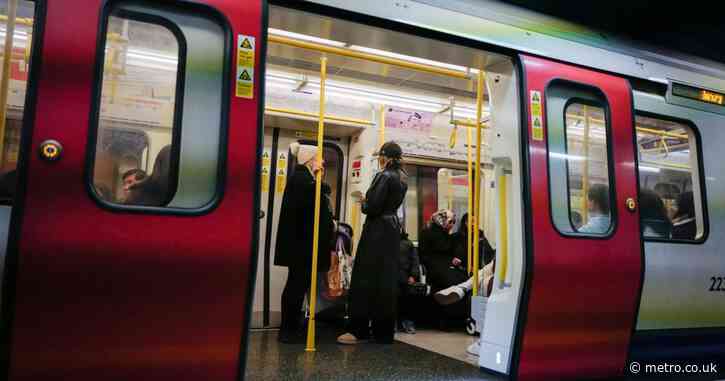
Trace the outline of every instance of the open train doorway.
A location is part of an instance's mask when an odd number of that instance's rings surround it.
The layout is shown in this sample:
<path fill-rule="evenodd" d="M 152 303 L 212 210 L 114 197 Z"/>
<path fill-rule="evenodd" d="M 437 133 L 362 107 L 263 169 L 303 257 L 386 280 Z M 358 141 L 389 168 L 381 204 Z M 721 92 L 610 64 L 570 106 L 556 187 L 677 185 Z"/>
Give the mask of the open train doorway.
<path fill-rule="evenodd" d="M 377 379 L 393 368 L 406 368 L 429 364 L 434 379 L 482 377 L 479 367 L 509 375 L 524 265 L 518 91 L 515 66 L 511 57 L 421 36 L 358 23 L 284 7 L 270 6 L 265 79 L 265 132 L 262 153 L 259 248 L 246 373 L 247 380 L 278 379 L 282 374 L 319 379 Z M 287 268 L 275 265 L 275 243 L 286 238 L 277 233 L 282 197 L 295 159 L 290 150 L 292 143 L 316 144 L 321 82 L 325 81 L 325 174 L 323 180 L 334 193 L 329 197 L 337 224 L 349 227 L 353 234 L 348 248 L 343 248 L 353 264 L 365 218 L 360 204 L 376 173 L 376 152 L 383 142 L 393 140 L 401 146 L 409 190 L 397 214 L 420 263 L 410 274 L 416 284 L 426 285 L 422 295 L 406 295 L 406 285 L 401 282 L 400 293 L 405 302 L 405 318 L 399 313 L 394 346 L 363 345 L 348 347 L 335 343 L 337 335 L 344 332 L 349 321 L 345 275 L 341 273 L 342 292 L 337 293 L 336 267 L 318 275 L 316 353 L 324 352 L 337 366 L 307 356 L 304 343 L 289 344 L 276 341 L 282 311 L 280 299 L 287 279 Z M 478 228 L 482 244 L 477 261 L 468 249 L 466 215 L 475 208 L 472 186 L 475 180 L 476 156 L 480 152 Z M 458 285 L 463 291 L 458 301 L 442 303 L 434 294 Z M 444 231 L 436 231 L 435 214 L 449 209 L 452 222 Z M 481 144 L 477 144 L 477 101 L 481 104 Z M 299 247 L 299 256 L 311 256 L 311 248 Z M 309 316 L 309 303 L 304 302 L 301 316 Z M 474 273 L 481 273 L 480 282 L 466 282 L 474 279 Z M 400 323 L 404 320 L 414 323 L 414 330 Z M 321 74 L 321 66 L 326 65 L 326 76 Z M 330 255 L 340 254 L 337 245 Z"/>

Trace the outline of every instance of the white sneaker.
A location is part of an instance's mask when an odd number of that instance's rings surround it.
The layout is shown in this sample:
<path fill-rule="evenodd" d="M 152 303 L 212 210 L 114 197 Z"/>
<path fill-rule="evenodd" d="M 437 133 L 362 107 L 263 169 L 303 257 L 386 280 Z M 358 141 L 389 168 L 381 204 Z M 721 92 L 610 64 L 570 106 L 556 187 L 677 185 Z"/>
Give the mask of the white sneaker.
<path fill-rule="evenodd" d="M 434 294 L 434 298 L 439 304 L 443 305 L 447 305 L 452 304 L 461 300 L 465 295 L 465 290 L 458 286 L 452 286 Z"/>
<path fill-rule="evenodd" d="M 474 356 L 478 356 L 479 355 L 480 347 L 480 340 L 481 339 L 477 340 L 468 347 L 466 351 L 469 355 L 470 354 Z"/>

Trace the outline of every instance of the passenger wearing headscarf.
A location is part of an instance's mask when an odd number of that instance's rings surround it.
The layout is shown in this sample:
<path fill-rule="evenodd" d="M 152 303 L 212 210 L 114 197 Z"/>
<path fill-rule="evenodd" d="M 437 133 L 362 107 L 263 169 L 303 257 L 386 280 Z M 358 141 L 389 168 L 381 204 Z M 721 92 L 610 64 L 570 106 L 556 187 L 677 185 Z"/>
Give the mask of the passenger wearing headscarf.
<path fill-rule="evenodd" d="M 171 145 L 167 145 L 160 150 L 156 157 L 151 175 L 129 187 L 128 195 L 124 204 L 134 205 L 155 206 L 163 206 L 169 203 L 174 192 L 171 181 L 171 153 L 172 155 Z"/>
<path fill-rule="evenodd" d="M 278 340 L 284 343 L 303 343 L 304 335 L 300 325 L 302 318 L 302 305 L 311 283 L 314 218 L 316 183 L 315 173 L 323 170 L 324 161 L 317 161 L 317 146 L 294 144 L 289 145 L 291 153 L 297 159 L 297 164 L 286 185 L 283 196 L 277 235 L 274 265 L 288 267 L 288 278 L 281 297 L 281 325 Z M 324 182 L 321 186 L 322 193 L 320 206 L 318 244 L 318 272 L 328 272 L 330 265 L 331 240 L 334 232 L 334 222 L 330 203 L 327 199 L 330 189 Z"/>
<path fill-rule="evenodd" d="M 399 145 L 393 142 L 387 142 L 380 148 L 378 162 L 383 170 L 376 174 L 362 204 L 362 212 L 367 215 L 358 246 L 353 269 L 349 299 L 349 308 L 352 319 L 349 333 L 339 336 L 337 342 L 343 344 L 356 344 L 373 338 L 379 343 L 392 344 L 394 336 L 398 289 L 400 237 L 402 231 L 397 212 L 403 201 L 407 190 L 407 176 L 402 169 L 402 150 Z"/>
<path fill-rule="evenodd" d="M 426 267 L 431 284 L 434 289 L 442 289 L 463 282 L 468 277 L 463 267 L 465 258 L 459 258 L 456 254 L 454 243 L 454 238 L 451 234 L 451 230 L 455 224 L 455 215 L 451 210 L 444 209 L 433 213 L 427 227 L 420 233 L 419 250 L 421 260 Z"/>
<path fill-rule="evenodd" d="M 680 194 L 677 199 L 677 210 L 673 218 L 673 225 L 671 234 L 673 239 L 694 240 L 696 236 L 697 230 L 693 194 L 693 193 L 689 191 Z"/>

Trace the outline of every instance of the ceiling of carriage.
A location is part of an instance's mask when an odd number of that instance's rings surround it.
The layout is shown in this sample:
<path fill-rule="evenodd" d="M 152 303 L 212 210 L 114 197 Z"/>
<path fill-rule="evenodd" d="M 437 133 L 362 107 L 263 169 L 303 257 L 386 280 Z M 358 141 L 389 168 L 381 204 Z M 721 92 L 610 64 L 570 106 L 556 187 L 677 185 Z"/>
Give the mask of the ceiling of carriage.
<path fill-rule="evenodd" d="M 485 68 L 508 59 L 504 56 L 492 54 L 434 40 L 426 39 L 405 34 L 278 7 L 271 7 L 269 24 L 270 34 L 290 32 L 332 41 L 338 46 L 365 52 L 402 55 L 465 68 Z M 383 64 L 335 55 L 328 55 L 328 74 L 334 77 L 418 90 L 450 96 L 476 99 L 475 81 L 431 74 Z M 273 43 L 268 46 L 268 65 L 302 73 L 316 73 L 319 69 L 320 52 L 291 47 Z"/>

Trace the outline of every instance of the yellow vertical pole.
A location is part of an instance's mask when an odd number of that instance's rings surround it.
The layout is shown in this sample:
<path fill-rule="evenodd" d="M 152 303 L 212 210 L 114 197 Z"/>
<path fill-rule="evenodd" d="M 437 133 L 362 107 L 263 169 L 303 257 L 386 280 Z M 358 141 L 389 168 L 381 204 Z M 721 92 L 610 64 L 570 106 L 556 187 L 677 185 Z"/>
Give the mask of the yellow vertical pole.
<path fill-rule="evenodd" d="M 588 201 L 589 178 L 589 141 L 590 125 L 589 110 L 587 106 L 583 106 L 584 116 L 583 146 L 583 156 L 582 189 L 582 223 L 586 223 L 588 220 L 588 206 L 587 199 Z"/>
<path fill-rule="evenodd" d="M 499 238 L 498 247 L 500 254 L 501 261 L 496 266 L 499 274 L 498 279 L 502 285 L 505 281 L 507 273 L 507 267 L 508 255 L 507 257 L 508 243 L 507 194 L 506 176 L 502 171 L 497 181 L 499 205 L 499 228 L 501 231 Z"/>
<path fill-rule="evenodd" d="M 311 285 L 309 295 L 310 318 L 309 316 L 306 346 L 305 350 L 309 352 L 315 351 L 315 316 L 317 293 L 317 268 L 319 240 L 319 222 L 321 198 L 322 171 L 316 172 L 315 201 L 313 239 Z M 318 162 L 322 162 L 323 158 L 324 117 L 325 113 L 325 84 L 327 72 L 326 68 L 327 64 L 327 59 L 324 55 L 321 57 L 320 70 L 320 92 L 318 122 L 317 151 L 317 158 Z"/>
<path fill-rule="evenodd" d="M 385 142 L 385 105 L 381 105 L 379 111 L 378 135 L 378 150 L 380 149 Z"/>
<path fill-rule="evenodd" d="M 474 178 L 474 206 L 475 216 L 473 220 L 474 224 L 473 231 L 473 297 L 478 295 L 479 252 L 480 218 L 480 206 L 481 202 L 480 197 L 480 179 L 481 151 L 482 147 L 481 138 L 482 128 L 481 124 L 482 114 L 482 99 L 484 75 L 483 70 L 479 69 L 477 79 L 476 121 L 476 158 Z"/>
<path fill-rule="evenodd" d="M 4 153 L 5 149 L 4 144 L 7 114 L 7 101 L 11 67 L 13 44 L 18 1 L 16 0 L 8 0 L 8 14 L 7 19 L 4 52 L 2 71 L 2 77 L 0 80 L 0 168 L 4 163 Z"/>
<path fill-rule="evenodd" d="M 472 227 L 473 211 L 473 196 L 475 189 L 473 189 L 472 154 L 472 129 L 466 126 L 467 136 L 466 134 L 467 144 L 467 160 L 468 192 L 468 199 L 467 230 L 467 272 L 470 276 L 472 272 L 472 233 L 473 225 Z"/>

